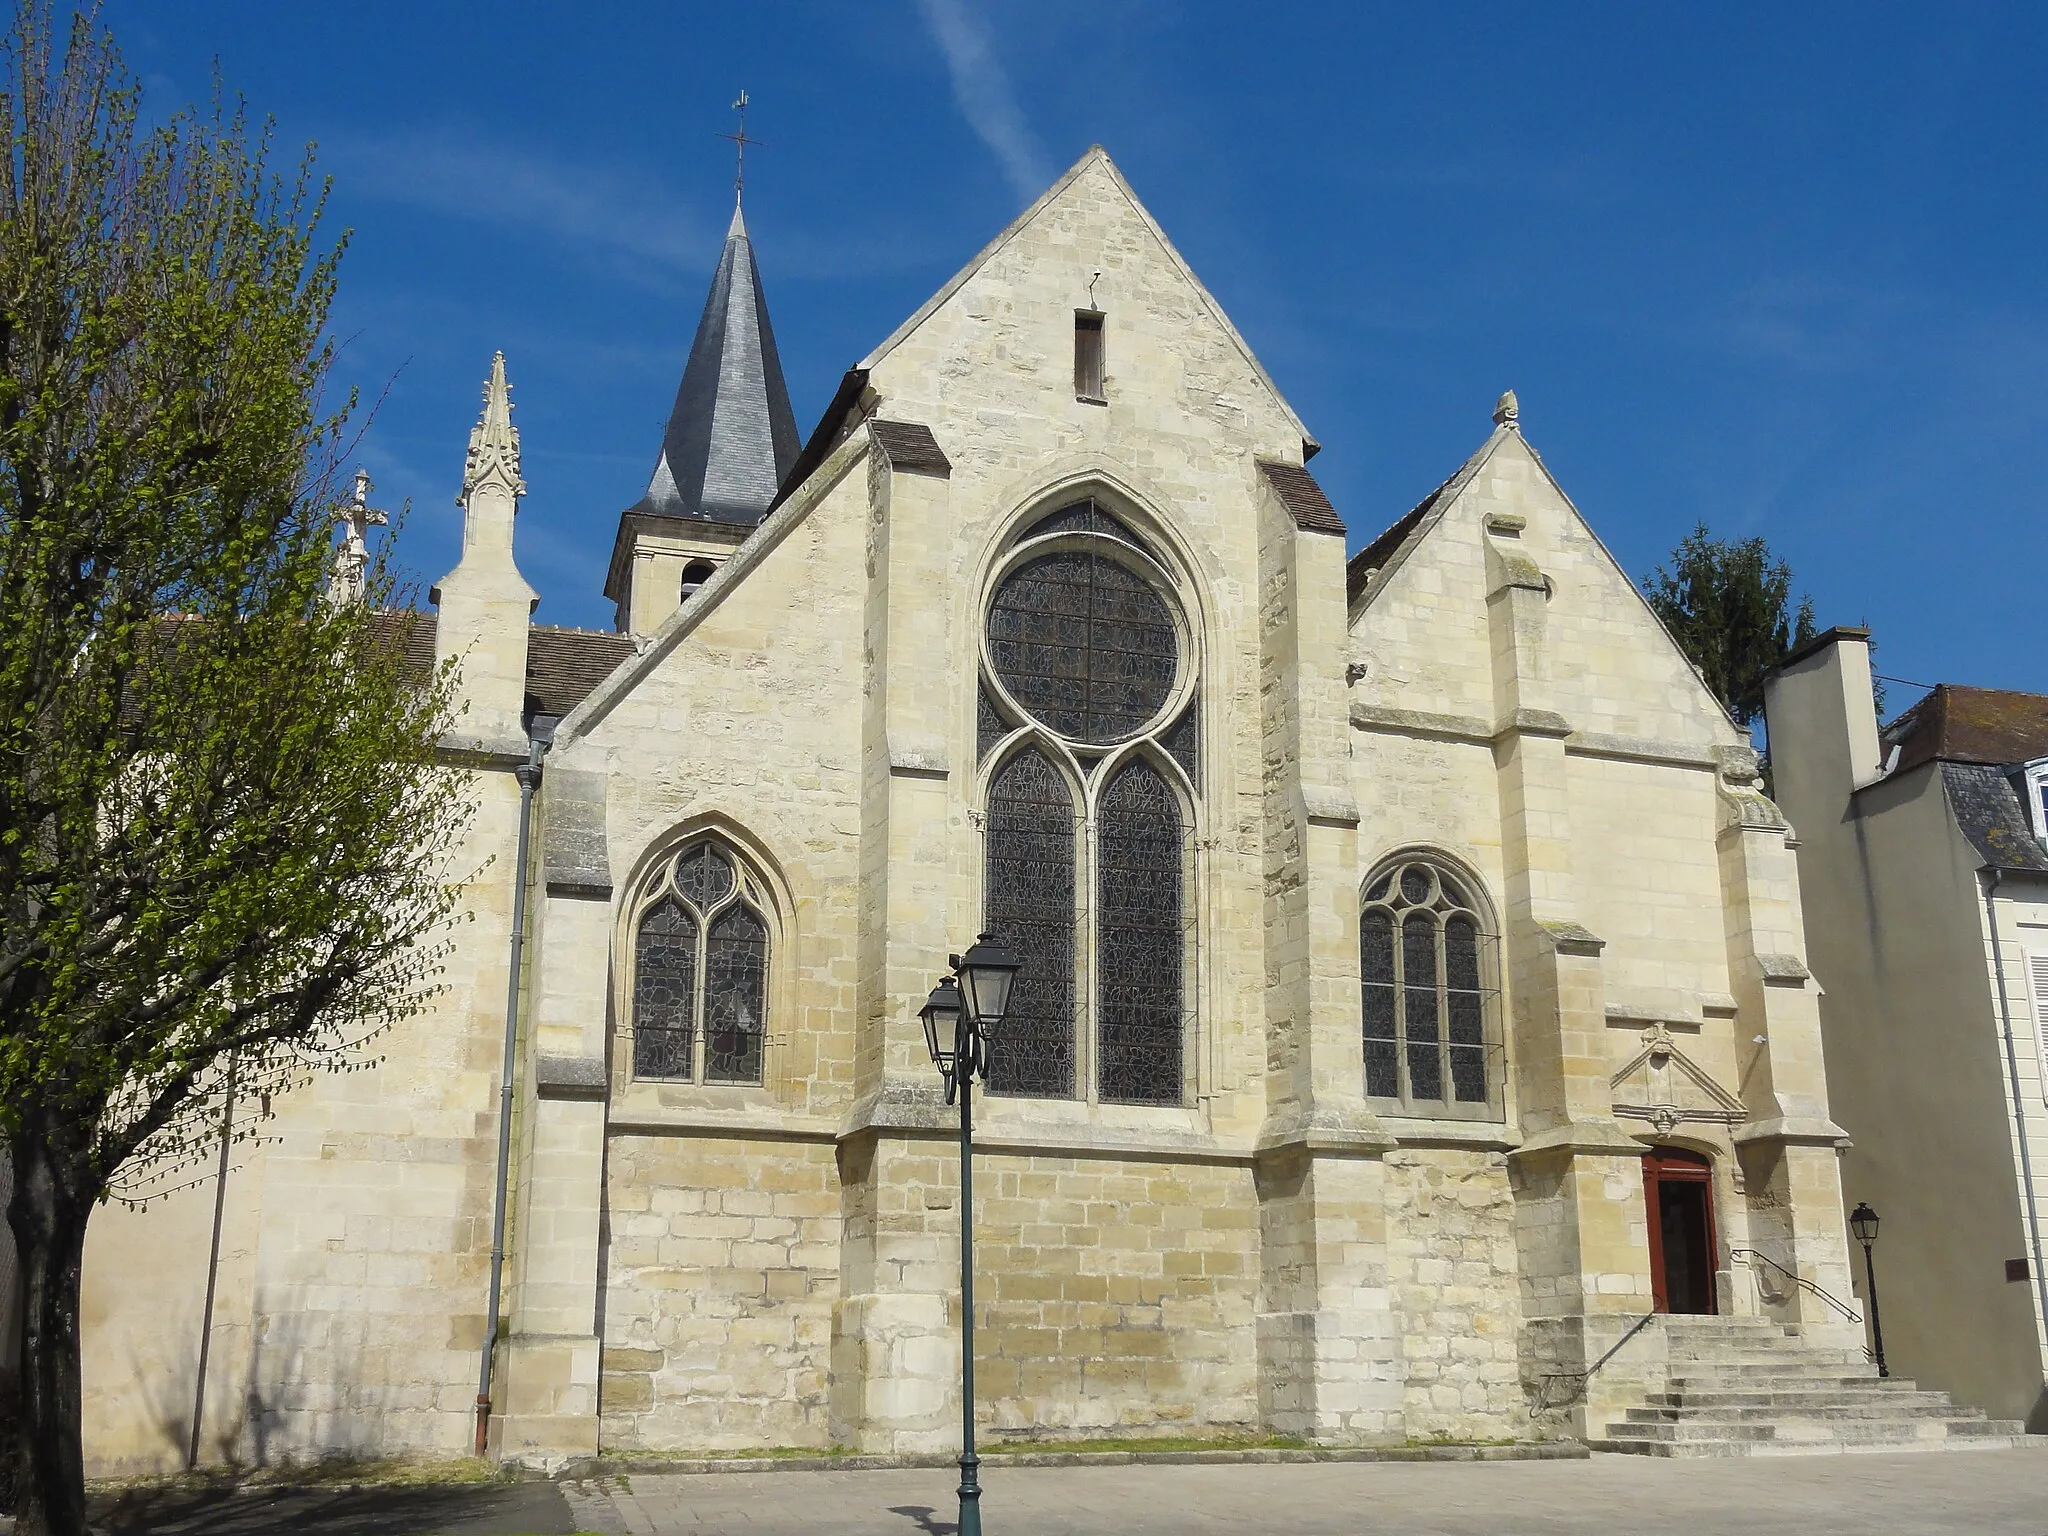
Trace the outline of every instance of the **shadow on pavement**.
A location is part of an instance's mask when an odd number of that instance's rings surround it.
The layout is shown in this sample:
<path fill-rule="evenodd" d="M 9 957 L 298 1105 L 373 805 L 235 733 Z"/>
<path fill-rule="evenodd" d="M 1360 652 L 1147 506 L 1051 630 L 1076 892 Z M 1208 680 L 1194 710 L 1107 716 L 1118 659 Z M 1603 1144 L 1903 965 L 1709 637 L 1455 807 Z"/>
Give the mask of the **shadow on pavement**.
<path fill-rule="evenodd" d="M 227 1490 L 133 1490 L 95 1505 L 94 1525 L 113 1536 L 339 1536 L 570 1536 L 576 1529 L 561 1491 L 550 1482 L 501 1486 L 482 1485 L 367 1488 L 351 1490 L 284 1490 L 242 1494 Z"/>
<path fill-rule="evenodd" d="M 919 1530 L 926 1536 L 955 1536 L 959 1527 L 953 1522 L 940 1522 L 935 1519 L 936 1511 L 933 1506 L 891 1506 L 889 1512 L 899 1514 L 915 1522 Z"/>

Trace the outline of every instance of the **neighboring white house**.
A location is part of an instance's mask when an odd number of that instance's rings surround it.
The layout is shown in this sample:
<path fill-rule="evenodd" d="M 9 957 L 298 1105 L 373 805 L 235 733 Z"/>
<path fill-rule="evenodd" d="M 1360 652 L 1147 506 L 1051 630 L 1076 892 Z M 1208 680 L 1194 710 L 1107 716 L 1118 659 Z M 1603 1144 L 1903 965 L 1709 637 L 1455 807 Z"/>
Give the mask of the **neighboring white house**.
<path fill-rule="evenodd" d="M 1870 1203 L 1882 1220 L 1875 1255 L 1883 1339 L 1892 1369 L 2041 1430 L 2048 1427 L 2041 1303 L 2043 1184 L 2048 1168 L 2048 696 L 1941 684 L 1880 731 L 1872 695 L 1868 631 L 1835 628 L 1793 654 L 1771 678 L 1765 694 L 1776 798 L 1795 826 L 1810 961 L 1823 990 L 1821 1011 L 1832 1111 L 1855 1142 L 1841 1166 L 1845 1201 Z"/>

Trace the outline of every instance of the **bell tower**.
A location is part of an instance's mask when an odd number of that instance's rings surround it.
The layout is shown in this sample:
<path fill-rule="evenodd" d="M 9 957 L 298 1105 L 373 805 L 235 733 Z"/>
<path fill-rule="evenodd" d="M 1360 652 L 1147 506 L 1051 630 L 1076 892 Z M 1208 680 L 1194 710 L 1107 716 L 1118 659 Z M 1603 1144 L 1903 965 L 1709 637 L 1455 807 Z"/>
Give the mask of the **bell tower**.
<path fill-rule="evenodd" d="M 762 520 L 799 451 L 800 443 L 743 214 L 736 206 L 646 494 L 621 516 L 604 592 L 617 606 L 617 629 L 643 635 L 657 629 Z"/>

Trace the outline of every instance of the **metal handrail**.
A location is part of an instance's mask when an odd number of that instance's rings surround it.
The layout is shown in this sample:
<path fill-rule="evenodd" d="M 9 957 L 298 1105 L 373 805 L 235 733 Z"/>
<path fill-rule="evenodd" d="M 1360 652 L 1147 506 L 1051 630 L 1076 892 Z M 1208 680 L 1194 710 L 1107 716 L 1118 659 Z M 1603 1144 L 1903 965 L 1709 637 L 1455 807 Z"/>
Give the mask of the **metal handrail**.
<path fill-rule="evenodd" d="M 1530 1409 L 1531 1417 L 1541 1412 L 1569 1406 L 1581 1399 L 1591 1378 L 1640 1332 L 1662 1314 L 1653 1311 L 1636 1320 L 1611 1348 L 1583 1372 L 1543 1372 L 1539 1378 L 1542 1384 Z M 1549 1382 L 1566 1381 L 1575 1384 L 1563 1398 L 1552 1401 Z"/>
<path fill-rule="evenodd" d="M 1730 1250 L 1731 1257 L 1757 1260 L 1835 1308 L 1848 1320 L 1860 1325 L 1865 1321 L 1860 1313 L 1818 1285 L 1755 1249 L 1743 1247 L 1735 1247 Z"/>

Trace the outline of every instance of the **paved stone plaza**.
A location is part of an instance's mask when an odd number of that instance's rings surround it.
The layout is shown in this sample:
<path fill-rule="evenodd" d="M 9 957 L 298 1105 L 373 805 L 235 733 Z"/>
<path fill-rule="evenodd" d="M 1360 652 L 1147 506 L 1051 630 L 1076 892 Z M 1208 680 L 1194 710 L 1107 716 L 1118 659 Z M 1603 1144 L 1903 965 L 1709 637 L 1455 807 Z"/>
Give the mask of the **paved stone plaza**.
<path fill-rule="evenodd" d="M 985 1476 L 984 1524 L 999 1536 L 1288 1532 L 1292 1536 L 1388 1531 L 1410 1536 L 1521 1536 L 1682 1528 L 1692 1536 L 1907 1536 L 1938 1532 L 2039 1536 L 2048 1529 L 2048 1447 L 1991 1452 L 1665 1462 L 1613 1457 L 1561 1462 L 1454 1464 L 1330 1464 L 1279 1466 L 1134 1466 L 1069 1469 L 991 1468 Z M 631 1489 L 567 1490 L 580 1526 L 618 1536 L 729 1532 L 760 1536 L 929 1536 L 954 1529 L 953 1483 L 942 1471 L 636 1478 Z"/>
<path fill-rule="evenodd" d="M 985 1525 L 992 1536 L 1288 1532 L 1288 1536 L 1351 1536 L 1370 1531 L 1415 1536 L 1537 1536 L 1682 1528 L 1691 1536 L 1907 1536 L 1967 1531 L 1974 1536 L 2039 1536 L 2048 1531 L 2048 1443 L 2000 1451 L 1681 1461 L 1605 1456 L 1575 1461 L 1478 1463 L 1350 1463 L 1266 1466 L 1160 1465 L 1041 1469 L 994 1465 L 986 1470 Z M 96 1511 L 99 1526 L 116 1536 L 566 1536 L 583 1531 L 615 1536 L 935 1536 L 953 1531 L 955 1478 L 945 1469 L 657 1476 L 587 1483 L 129 1497 Z"/>

